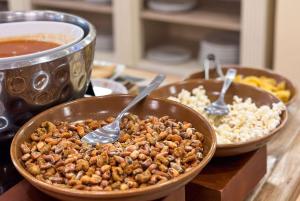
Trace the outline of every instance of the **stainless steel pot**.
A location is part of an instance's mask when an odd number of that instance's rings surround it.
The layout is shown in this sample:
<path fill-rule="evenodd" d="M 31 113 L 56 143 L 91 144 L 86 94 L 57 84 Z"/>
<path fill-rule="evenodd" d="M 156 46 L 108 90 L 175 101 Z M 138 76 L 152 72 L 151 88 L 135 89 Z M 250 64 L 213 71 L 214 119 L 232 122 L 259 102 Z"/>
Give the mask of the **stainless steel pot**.
<path fill-rule="evenodd" d="M 59 12 L 49 11 L 29 11 L 27 12 L 0 12 L 0 23 L 5 23 L 21 21 L 57 21 L 71 23 L 81 27 L 84 31 L 84 36 L 82 40 L 75 44 L 64 49 L 43 55 L 24 60 L 17 59 L 12 62 L 0 62 L 0 141 L 4 139 L 12 137 L 17 129 L 26 121 L 38 112 L 57 104 L 81 97 L 83 96 L 89 83 L 94 55 L 94 50 L 96 34 L 95 29 L 88 21 L 80 17 L 73 15 Z"/>

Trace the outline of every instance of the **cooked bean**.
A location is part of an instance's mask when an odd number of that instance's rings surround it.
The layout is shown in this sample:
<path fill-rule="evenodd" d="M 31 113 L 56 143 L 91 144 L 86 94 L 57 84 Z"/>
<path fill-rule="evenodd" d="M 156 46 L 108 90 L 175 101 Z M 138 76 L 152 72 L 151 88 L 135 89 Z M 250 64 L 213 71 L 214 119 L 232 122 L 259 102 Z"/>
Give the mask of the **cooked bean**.
<path fill-rule="evenodd" d="M 80 190 L 98 191 L 127 190 L 133 188 L 141 188 L 160 183 L 165 182 L 184 173 L 200 163 L 204 156 L 203 153 L 204 136 L 193 128 L 191 124 L 187 122 L 179 122 L 166 116 L 159 118 L 150 116 L 145 119 L 140 119 L 136 116 L 131 114 L 124 117 L 120 125 L 121 129 L 120 137 L 118 142 L 107 144 L 98 144 L 95 146 L 80 142 L 80 138 L 90 131 L 99 127 L 104 126 L 113 121 L 113 116 L 104 120 L 93 120 L 91 119 L 81 122 L 70 124 L 66 122 L 58 122 L 54 123 L 47 121 L 42 123 L 41 127 L 30 135 L 30 140 L 21 144 L 20 148 L 23 154 L 21 157 L 27 171 L 38 179 L 46 183 L 64 188 L 72 188 Z"/>
<path fill-rule="evenodd" d="M 27 143 L 23 143 L 22 145 L 21 143 L 21 149 L 24 154 L 29 153 L 30 153 L 31 150 L 30 149 Z"/>
<path fill-rule="evenodd" d="M 25 153 L 27 154 L 24 154 L 21 158 L 23 161 L 27 161 L 31 156 L 29 153 Z"/>

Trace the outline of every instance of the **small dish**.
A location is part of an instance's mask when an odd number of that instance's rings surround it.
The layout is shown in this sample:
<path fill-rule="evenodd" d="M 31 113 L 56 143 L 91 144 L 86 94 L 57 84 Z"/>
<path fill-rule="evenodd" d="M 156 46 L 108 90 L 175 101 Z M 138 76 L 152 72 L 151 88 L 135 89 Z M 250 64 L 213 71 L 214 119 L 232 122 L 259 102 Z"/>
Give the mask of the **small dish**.
<path fill-rule="evenodd" d="M 126 88 L 126 87 L 119 83 L 112 80 L 104 79 L 91 79 L 91 81 L 95 95 L 96 96 L 102 96 L 112 94 L 127 94 L 128 92 L 128 90 Z"/>
<path fill-rule="evenodd" d="M 190 91 L 200 85 L 202 85 L 206 91 L 206 94 L 211 101 L 213 101 L 217 99 L 221 88 L 223 83 L 222 81 L 212 80 L 188 80 L 167 85 L 160 88 L 152 92 L 150 95 L 155 98 L 164 98 L 166 99 L 171 96 L 177 96 L 181 91 L 183 89 Z M 220 156 L 220 157 L 237 155 L 255 150 L 263 146 L 274 137 L 277 132 L 284 126 L 287 120 L 288 114 L 285 109 L 281 115 L 281 123 L 271 132 L 269 134 L 259 138 L 245 142 L 232 144 L 218 144 L 215 156 Z M 231 103 L 234 95 L 236 95 L 244 99 L 250 97 L 256 105 L 260 106 L 265 105 L 271 105 L 280 101 L 275 96 L 260 89 L 246 85 L 234 83 L 230 87 L 227 92 L 225 98 L 226 103 Z"/>
<path fill-rule="evenodd" d="M 96 201 L 104 200 L 109 201 L 121 200 L 125 201 L 140 200 L 155 200 L 164 197 L 182 187 L 198 175 L 201 170 L 205 167 L 212 157 L 215 151 L 216 145 L 216 137 L 213 129 L 203 116 L 191 109 L 181 104 L 172 101 L 160 99 L 156 99 L 149 97 L 134 107 L 131 112 L 143 118 L 149 115 L 159 116 L 163 116 L 167 115 L 180 121 L 187 121 L 192 123 L 193 127 L 203 134 L 205 142 L 204 147 L 204 158 L 200 163 L 189 171 L 172 179 L 162 183 L 142 188 L 132 189 L 121 191 L 88 191 L 63 188 L 48 184 L 37 179 L 27 172 L 21 163 L 20 158 L 22 154 L 19 146 L 30 138 L 31 133 L 39 127 L 43 121 L 63 121 L 76 122 L 76 121 L 90 118 L 95 119 L 99 119 L 106 118 L 110 116 L 116 116 L 133 98 L 133 96 L 127 95 L 109 95 L 107 96 L 85 98 L 62 104 L 49 109 L 37 115 L 30 120 L 18 131 L 13 140 L 11 146 L 11 156 L 13 163 L 20 174 L 34 186 L 45 193 L 60 200 L 73 201 L 91 200 Z"/>
<path fill-rule="evenodd" d="M 257 76 L 263 76 L 268 77 L 274 79 L 278 83 L 284 81 L 286 84 L 286 89 L 291 91 L 291 96 L 289 100 L 286 104 L 288 106 L 292 104 L 296 99 L 297 94 L 297 90 L 295 86 L 290 80 L 283 76 L 277 73 L 270 70 L 265 69 L 261 69 L 250 67 L 244 67 L 233 65 L 227 65 L 229 66 L 224 66 L 222 67 L 223 71 L 223 73 L 226 73 L 229 68 L 233 68 L 237 70 L 237 75 L 250 76 L 252 75 Z M 200 71 L 202 72 L 197 72 L 192 74 L 185 79 L 185 80 L 198 79 L 204 79 L 204 71 Z M 216 78 L 219 76 L 218 75 L 215 69 L 211 69 L 209 73 L 210 74 L 210 78 Z"/>
<path fill-rule="evenodd" d="M 33 40 L 49 42 L 53 42 L 59 44 L 60 46 L 51 49 L 30 54 L 23 55 L 3 58 L 0 58 L 0 62 L 6 62 L 18 60 L 29 59 L 37 56 L 44 55 L 48 53 L 63 49 L 71 45 L 76 43 L 82 39 L 84 35 L 84 32 L 82 28 L 76 25 L 69 23 L 50 21 L 27 21 L 23 22 L 18 22 L 4 23 L 0 24 L 0 41 L 9 40 L 16 40 L 20 39 L 25 40 Z"/>

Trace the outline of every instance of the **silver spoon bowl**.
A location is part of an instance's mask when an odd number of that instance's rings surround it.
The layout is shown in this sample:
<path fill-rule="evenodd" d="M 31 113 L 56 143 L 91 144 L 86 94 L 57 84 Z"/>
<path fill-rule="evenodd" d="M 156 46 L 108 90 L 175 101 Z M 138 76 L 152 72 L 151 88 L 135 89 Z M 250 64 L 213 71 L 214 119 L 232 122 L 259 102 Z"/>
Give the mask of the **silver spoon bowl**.
<path fill-rule="evenodd" d="M 127 105 L 127 107 L 122 110 L 113 122 L 107 125 L 97 129 L 87 134 L 83 137 L 81 139 L 82 142 L 86 142 L 89 144 L 96 145 L 97 143 L 104 144 L 108 143 L 112 143 L 118 140 L 120 132 L 120 123 L 122 119 L 128 112 L 134 106 L 148 95 L 162 83 L 165 78 L 165 75 L 161 74 L 157 76 L 156 76 L 148 86 L 137 96 Z"/>
<path fill-rule="evenodd" d="M 220 116 L 225 115 L 229 113 L 229 109 L 224 99 L 226 93 L 234 79 L 236 75 L 236 70 L 234 69 L 229 69 L 226 74 L 222 88 L 218 99 L 210 105 L 204 109 L 209 114 L 214 115 L 218 115 Z"/>

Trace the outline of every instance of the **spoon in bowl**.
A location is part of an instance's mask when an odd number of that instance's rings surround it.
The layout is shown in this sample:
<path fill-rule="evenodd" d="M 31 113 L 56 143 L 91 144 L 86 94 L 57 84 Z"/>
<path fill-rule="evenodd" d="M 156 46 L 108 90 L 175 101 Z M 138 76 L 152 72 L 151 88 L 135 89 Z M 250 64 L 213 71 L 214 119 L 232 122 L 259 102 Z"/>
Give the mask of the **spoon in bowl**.
<path fill-rule="evenodd" d="M 224 77 L 221 66 L 220 62 L 218 61 L 214 54 L 208 54 L 206 59 L 204 61 L 204 68 L 205 80 L 206 80 L 210 79 L 209 74 L 211 68 L 215 68 L 217 73 L 219 77 L 215 78 L 219 80 L 221 79 L 221 81 Z"/>
<path fill-rule="evenodd" d="M 210 105 L 204 109 L 209 114 L 214 115 L 218 115 L 220 116 L 225 115 L 229 113 L 229 109 L 224 100 L 225 95 L 230 86 L 234 79 L 236 75 L 236 70 L 234 69 L 229 69 L 226 74 L 220 94 L 218 99 Z"/>
<path fill-rule="evenodd" d="M 123 116 L 126 115 L 129 110 L 148 95 L 162 83 L 165 78 L 165 75 L 161 74 L 157 76 L 156 76 L 146 88 L 127 105 L 127 107 L 122 110 L 112 123 L 97 129 L 87 134 L 83 137 L 81 139 L 82 142 L 86 142 L 89 144 L 96 145 L 97 143 L 104 144 L 108 143 L 112 143 L 118 140 L 120 131 L 120 122 Z"/>

